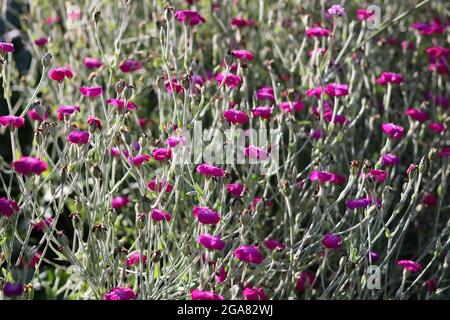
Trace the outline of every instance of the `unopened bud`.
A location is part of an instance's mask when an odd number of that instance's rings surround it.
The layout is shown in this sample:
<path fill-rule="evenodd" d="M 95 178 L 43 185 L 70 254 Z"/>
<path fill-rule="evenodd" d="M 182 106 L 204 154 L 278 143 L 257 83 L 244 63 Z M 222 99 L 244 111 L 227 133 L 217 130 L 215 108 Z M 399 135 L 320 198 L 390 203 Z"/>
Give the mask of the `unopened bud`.
<path fill-rule="evenodd" d="M 234 56 L 231 50 L 229 49 L 227 52 L 226 56 L 225 57 L 225 62 L 228 67 L 229 67 L 233 64 L 234 60 Z"/>
<path fill-rule="evenodd" d="M 47 53 L 43 55 L 42 60 L 42 64 L 44 67 L 48 67 L 51 63 L 52 59 L 52 55 L 49 53 Z"/>
<path fill-rule="evenodd" d="M 99 22 L 101 15 L 101 11 L 98 9 L 96 9 L 93 14 L 93 19 L 96 24 Z"/>
<path fill-rule="evenodd" d="M 120 95 L 122 93 L 126 86 L 126 84 L 125 80 L 121 79 L 116 82 L 115 87 L 116 92 Z"/>
<path fill-rule="evenodd" d="M 124 96 L 127 102 L 128 101 L 131 99 L 133 93 L 134 87 L 130 85 L 129 86 L 128 84 L 124 90 Z"/>

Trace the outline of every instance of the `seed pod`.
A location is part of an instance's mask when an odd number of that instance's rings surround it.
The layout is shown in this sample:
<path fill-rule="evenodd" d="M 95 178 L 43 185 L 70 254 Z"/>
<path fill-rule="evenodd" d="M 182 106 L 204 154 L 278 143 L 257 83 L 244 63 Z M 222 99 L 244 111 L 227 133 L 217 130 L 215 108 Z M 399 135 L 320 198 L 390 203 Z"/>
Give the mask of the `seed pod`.
<path fill-rule="evenodd" d="M 98 9 L 96 9 L 93 14 L 93 19 L 96 25 L 99 21 L 101 16 L 101 11 Z"/>
<path fill-rule="evenodd" d="M 116 82 L 115 87 L 115 89 L 118 94 L 120 95 L 122 93 L 126 86 L 126 84 L 125 80 L 121 79 L 120 79 Z"/>

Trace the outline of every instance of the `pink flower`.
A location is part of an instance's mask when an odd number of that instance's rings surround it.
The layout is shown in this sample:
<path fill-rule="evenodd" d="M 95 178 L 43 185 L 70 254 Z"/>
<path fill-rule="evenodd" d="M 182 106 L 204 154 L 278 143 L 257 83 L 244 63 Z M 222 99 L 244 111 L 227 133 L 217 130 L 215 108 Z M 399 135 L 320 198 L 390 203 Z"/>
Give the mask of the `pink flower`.
<path fill-rule="evenodd" d="M 430 59 L 445 58 L 449 57 L 450 55 L 450 49 L 440 46 L 437 46 L 428 48 L 427 49 L 426 51 Z"/>
<path fill-rule="evenodd" d="M 317 140 L 321 139 L 324 135 L 324 131 L 320 129 L 311 129 L 309 136 L 312 139 Z"/>
<path fill-rule="evenodd" d="M 214 292 L 210 291 L 203 291 L 198 289 L 194 289 L 191 293 L 191 299 L 194 300 L 224 300 L 224 297 Z"/>
<path fill-rule="evenodd" d="M 130 288 L 124 287 L 116 287 L 109 292 L 104 295 L 104 300 L 133 300 L 137 297 L 136 296 L 135 292 Z"/>
<path fill-rule="evenodd" d="M 158 187 L 156 187 L 157 180 L 155 178 L 148 183 L 147 187 L 151 190 L 155 192 L 161 192 L 163 187 L 165 187 L 165 191 L 166 193 L 170 193 L 173 189 L 173 186 L 164 179 L 160 180 L 158 180 Z"/>
<path fill-rule="evenodd" d="M 167 160 L 172 158 L 172 151 L 171 149 L 163 148 L 157 148 L 159 149 L 154 149 L 152 153 L 153 157 L 158 161 L 162 161 Z"/>
<path fill-rule="evenodd" d="M 234 250 L 234 255 L 238 260 L 251 264 L 260 264 L 263 262 L 264 258 L 262 255 L 258 246 L 248 245 L 242 245 L 240 246 Z"/>
<path fill-rule="evenodd" d="M 144 163 L 149 161 L 151 158 L 151 156 L 147 154 L 142 154 L 131 158 L 131 163 L 136 166 L 140 166 Z"/>
<path fill-rule="evenodd" d="M 290 102 L 284 102 L 280 103 L 279 108 L 285 112 L 289 113 L 293 111 L 299 111 L 303 109 L 304 109 L 304 105 L 301 99 L 300 99 L 295 102 L 292 103 L 292 108 Z"/>
<path fill-rule="evenodd" d="M 444 124 L 437 122 L 433 122 L 435 123 L 430 123 L 428 126 L 429 129 L 438 134 L 439 134 L 445 131 L 445 127 Z"/>
<path fill-rule="evenodd" d="M 38 38 L 34 40 L 34 44 L 39 47 L 41 47 L 45 46 L 48 42 L 48 38 L 44 36 L 39 38 Z"/>
<path fill-rule="evenodd" d="M 438 156 L 442 158 L 443 157 L 450 157 L 450 146 L 446 146 L 444 147 L 439 151 Z"/>
<path fill-rule="evenodd" d="M 0 42 L 0 53 L 10 53 L 14 52 L 15 49 L 13 44 L 12 43 Z"/>
<path fill-rule="evenodd" d="M 424 286 L 425 286 L 428 292 L 432 292 L 436 291 L 437 287 L 438 287 L 438 283 L 437 279 L 433 278 L 424 282 Z"/>
<path fill-rule="evenodd" d="M 116 107 L 121 110 L 123 110 L 125 107 L 125 101 L 120 99 L 111 98 L 106 101 L 108 105 L 111 105 Z M 138 106 L 134 103 L 130 101 L 127 101 L 127 109 L 130 110 L 135 110 L 137 107 Z"/>
<path fill-rule="evenodd" d="M 142 64 L 141 62 L 137 60 L 129 59 L 130 60 L 126 60 L 120 63 L 119 68 L 123 73 L 130 73 L 138 70 L 142 68 Z"/>
<path fill-rule="evenodd" d="M 221 251 L 225 247 L 225 243 L 219 236 L 215 236 L 208 234 L 202 234 L 197 237 L 197 242 L 206 248 L 212 250 L 216 250 Z"/>
<path fill-rule="evenodd" d="M 153 221 L 158 222 L 164 220 L 168 221 L 169 223 L 171 219 L 171 215 L 168 213 L 162 210 L 158 209 L 154 208 L 151 213 L 151 217 Z"/>
<path fill-rule="evenodd" d="M 46 217 L 33 224 L 33 229 L 39 231 L 46 231 L 52 224 L 54 220 L 52 217 Z"/>
<path fill-rule="evenodd" d="M 242 60 L 253 61 L 254 57 L 254 55 L 252 52 L 245 50 L 236 50 L 232 51 L 233 56 L 238 59 Z"/>
<path fill-rule="evenodd" d="M 400 158 L 392 154 L 384 154 L 381 158 L 381 162 L 383 166 L 389 166 L 393 165 L 401 163 L 400 162 Z"/>
<path fill-rule="evenodd" d="M 224 111 L 223 115 L 225 119 L 229 122 L 233 124 L 245 124 L 248 122 L 249 118 L 249 117 L 245 112 L 235 109 L 231 109 Z"/>
<path fill-rule="evenodd" d="M 244 149 L 245 156 L 249 158 L 250 159 L 263 161 L 268 159 L 269 157 L 268 153 L 263 149 L 253 145 L 250 145 Z"/>
<path fill-rule="evenodd" d="M 131 267 L 136 265 L 140 263 L 141 257 L 140 252 L 136 251 L 132 253 L 131 253 L 129 257 L 126 259 L 125 263 L 127 267 Z M 147 259 L 148 259 L 146 255 L 142 255 L 142 263 L 145 265 L 147 263 Z"/>
<path fill-rule="evenodd" d="M 346 178 L 340 175 L 333 173 L 325 171 L 314 171 L 310 172 L 309 177 L 310 181 L 318 181 L 322 183 L 327 182 L 331 182 L 337 184 L 341 184 L 345 183 L 346 179 Z"/>
<path fill-rule="evenodd" d="M 221 168 L 212 165 L 206 164 L 202 164 L 197 166 L 196 171 L 202 175 L 209 176 L 219 177 L 223 177 L 225 173 L 225 171 Z"/>
<path fill-rule="evenodd" d="M 57 111 L 57 119 L 61 121 L 66 115 L 69 116 L 75 112 L 80 112 L 80 108 L 77 106 L 60 106 Z"/>
<path fill-rule="evenodd" d="M 368 175 L 370 177 L 376 182 L 379 183 L 383 183 L 387 178 L 387 172 L 383 170 L 377 169 L 371 169 Z"/>
<path fill-rule="evenodd" d="M 48 114 L 46 113 L 44 113 L 43 117 L 39 115 L 35 109 L 33 108 L 34 109 L 30 109 L 27 114 L 32 119 L 41 122 L 48 118 Z"/>
<path fill-rule="evenodd" d="M 316 98 L 320 98 L 321 94 L 322 96 L 323 88 L 320 86 L 319 86 L 315 88 L 311 88 L 307 90 L 306 91 L 306 96 L 309 97 L 315 96 Z"/>
<path fill-rule="evenodd" d="M 325 28 L 319 27 L 309 27 L 306 33 L 307 37 L 311 38 L 314 37 L 327 37 L 331 35 L 331 31 Z"/>
<path fill-rule="evenodd" d="M 193 216 L 198 219 L 199 222 L 203 224 L 212 224 L 212 225 L 216 224 L 220 221 L 220 217 L 221 218 L 219 214 L 208 207 L 203 207 L 195 206 L 193 210 Z"/>
<path fill-rule="evenodd" d="M 12 166 L 14 170 L 15 171 L 20 174 L 25 175 L 30 175 L 32 174 L 39 175 L 43 172 L 46 171 L 48 167 L 47 163 L 37 158 L 25 156 L 22 156 L 20 159 L 12 162 Z"/>
<path fill-rule="evenodd" d="M 270 207 L 274 204 L 269 200 L 264 200 L 263 198 L 256 196 L 253 200 L 251 204 L 250 205 L 250 209 L 254 211 L 255 210 L 258 203 L 262 202 L 264 206 L 269 207 Z"/>
<path fill-rule="evenodd" d="M 102 87 L 98 86 L 95 86 L 91 87 L 81 87 L 80 90 L 81 94 L 86 97 L 93 98 L 102 95 L 103 91 Z"/>
<path fill-rule="evenodd" d="M 333 234 L 329 234 L 328 232 L 323 238 L 322 242 L 325 248 L 337 250 L 341 245 L 342 240 L 341 236 Z"/>
<path fill-rule="evenodd" d="M 429 113 L 426 111 L 412 108 L 408 108 L 405 112 L 404 114 L 415 120 L 420 122 L 424 122 L 428 120 L 430 117 Z"/>
<path fill-rule="evenodd" d="M 275 99 L 274 95 L 274 91 L 272 87 L 263 87 L 259 89 L 258 89 L 256 93 L 257 100 L 265 100 L 274 101 Z"/>
<path fill-rule="evenodd" d="M 102 127 L 101 120 L 98 118 L 92 115 L 89 115 L 87 121 L 88 125 L 89 125 L 97 129 L 101 129 Z"/>
<path fill-rule="evenodd" d="M 192 26 L 194 26 L 201 23 L 205 23 L 206 21 L 197 11 L 191 10 L 177 10 L 175 13 L 175 17 L 179 22 L 183 23 L 187 23 Z"/>
<path fill-rule="evenodd" d="M 251 19 L 246 19 L 238 17 L 236 17 L 231 20 L 231 25 L 235 27 L 241 28 L 246 27 L 255 26 L 256 24 L 255 20 Z"/>
<path fill-rule="evenodd" d="M 286 247 L 286 245 L 281 242 L 278 241 L 274 239 L 269 238 L 271 239 L 266 239 L 264 242 L 264 244 L 268 249 L 272 250 L 283 251 Z"/>
<path fill-rule="evenodd" d="M 3 197 L 1 198 L 0 199 L 0 215 L 8 217 L 11 217 L 14 213 L 15 212 L 19 212 L 20 209 L 18 205 L 15 201 L 10 200 L 4 197 Z"/>
<path fill-rule="evenodd" d="M 423 196 L 422 200 L 422 204 L 423 204 L 428 207 L 435 207 L 437 203 L 437 199 L 435 195 L 432 193 L 427 193 Z"/>
<path fill-rule="evenodd" d="M 237 198 L 242 196 L 245 190 L 244 184 L 238 183 L 227 184 L 227 189 L 228 191 L 232 196 Z"/>
<path fill-rule="evenodd" d="M 89 141 L 90 134 L 88 132 L 80 130 L 75 130 L 71 132 L 70 133 L 67 137 L 67 141 L 68 141 L 74 144 L 87 144 Z"/>
<path fill-rule="evenodd" d="M 401 266 L 408 271 L 412 273 L 416 273 L 420 271 L 422 267 L 421 267 L 420 263 L 412 261 L 413 260 L 401 260 L 397 261 L 397 266 Z"/>
<path fill-rule="evenodd" d="M 369 251 L 367 255 L 368 257 L 369 258 L 370 258 L 372 262 L 378 261 L 380 257 L 380 254 L 374 251 L 370 251 L 370 253 Z"/>
<path fill-rule="evenodd" d="M 259 106 L 252 109 L 252 113 L 254 117 L 260 117 L 264 119 L 270 119 L 272 112 L 273 109 L 269 106 Z"/>
<path fill-rule="evenodd" d="M 216 80 L 219 85 L 223 83 L 230 88 L 234 88 L 238 86 L 242 83 L 242 80 L 240 76 L 233 74 L 228 74 L 225 80 L 224 79 L 224 74 L 222 73 L 218 73 L 216 76 Z"/>
<path fill-rule="evenodd" d="M 334 119 L 333 123 L 337 123 L 343 125 L 345 125 L 348 121 L 348 120 L 345 116 L 336 114 L 334 118 Z M 323 114 L 324 118 L 327 122 L 332 122 L 333 118 L 333 113 L 332 111 L 328 111 Z"/>
<path fill-rule="evenodd" d="M 91 57 L 85 57 L 83 60 L 83 64 L 84 64 L 86 68 L 91 69 L 97 69 L 101 67 L 102 66 L 102 62 L 99 59 Z"/>
<path fill-rule="evenodd" d="M 402 75 L 394 73 L 388 72 L 383 72 L 380 77 L 376 80 L 377 83 L 381 85 L 385 85 L 389 83 L 392 84 L 400 84 L 404 82 L 404 79 Z"/>
<path fill-rule="evenodd" d="M 0 116 L 0 125 L 5 126 L 9 126 L 13 127 L 18 128 L 24 125 L 25 124 L 25 120 L 23 117 L 13 116 Z"/>
<path fill-rule="evenodd" d="M 245 300 L 268 300 L 268 298 L 263 289 L 258 287 L 250 288 L 251 287 L 247 287 L 243 290 L 243 294 L 245 298 Z"/>
<path fill-rule="evenodd" d="M 346 201 L 346 205 L 348 209 L 353 210 L 357 208 L 366 208 L 372 205 L 373 203 L 373 198 L 371 197 L 364 197 L 366 198 L 354 199 L 350 199 Z"/>
<path fill-rule="evenodd" d="M 343 16 L 345 13 L 345 9 L 341 5 L 335 4 L 336 5 L 332 5 L 327 11 L 328 14 L 335 16 Z"/>
<path fill-rule="evenodd" d="M 404 128 L 401 126 L 397 125 L 393 123 L 386 123 L 382 124 L 382 129 L 383 133 L 387 134 L 390 138 L 395 139 L 401 139 L 403 136 L 404 132 Z"/>
<path fill-rule="evenodd" d="M 128 205 L 129 201 L 130 202 L 127 196 L 117 196 L 112 199 L 112 208 L 117 209 L 119 209 Z"/>
<path fill-rule="evenodd" d="M 175 93 L 179 93 L 184 92 L 184 88 L 182 86 L 177 80 L 176 78 L 172 78 L 172 80 L 171 81 L 167 80 L 166 79 L 165 86 L 168 93 L 172 93 L 172 91 L 175 91 Z"/>
<path fill-rule="evenodd" d="M 331 83 L 326 86 L 324 90 L 329 96 L 347 96 L 349 93 L 349 89 L 347 84 Z"/>
<path fill-rule="evenodd" d="M 227 276 L 227 273 L 224 267 L 221 267 L 219 271 L 216 273 L 216 277 L 215 277 L 217 284 L 221 284 L 222 283 L 226 280 Z"/>
<path fill-rule="evenodd" d="M 445 26 L 441 24 L 441 22 L 440 21 L 436 19 L 429 23 L 423 23 L 417 22 L 412 24 L 412 28 L 420 32 L 419 33 L 419 34 L 428 36 L 437 34 L 441 34 L 445 32 Z"/>
<path fill-rule="evenodd" d="M 62 82 L 64 79 L 65 78 L 71 79 L 73 77 L 73 73 L 70 68 L 66 67 L 62 67 L 58 68 L 53 68 L 49 70 L 49 77 L 50 79 L 55 81 Z"/>
<path fill-rule="evenodd" d="M 360 21 L 367 20 L 375 13 L 374 11 L 370 11 L 365 9 L 358 9 L 357 12 L 357 19 Z"/>
<path fill-rule="evenodd" d="M 434 71 L 438 73 L 440 75 L 446 75 L 450 73 L 450 69 L 447 63 L 442 61 L 438 61 L 434 63 L 431 63 L 428 68 L 429 71 Z"/>
<path fill-rule="evenodd" d="M 316 281 L 316 277 L 314 273 L 304 271 L 302 272 L 301 272 L 300 276 L 297 280 L 296 285 L 295 287 L 296 291 L 303 292 L 305 291 L 305 286 L 310 285 L 308 286 L 312 286 L 314 285 Z"/>

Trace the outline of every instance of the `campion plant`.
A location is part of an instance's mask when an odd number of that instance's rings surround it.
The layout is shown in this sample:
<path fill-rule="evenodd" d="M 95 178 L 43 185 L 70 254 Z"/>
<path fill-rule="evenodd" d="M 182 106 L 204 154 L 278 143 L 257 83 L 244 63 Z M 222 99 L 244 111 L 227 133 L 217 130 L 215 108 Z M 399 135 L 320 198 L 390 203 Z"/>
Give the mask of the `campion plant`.
<path fill-rule="evenodd" d="M 0 131 L 2 142 L 0 167 L 0 299 L 94 299 L 115 300 L 138 299 L 444 299 L 450 297 L 449 247 L 450 241 L 450 199 L 448 191 L 450 140 L 448 132 L 450 97 L 449 3 L 445 1 L 385 1 L 376 6 L 366 1 L 255 1 L 251 0 L 129 1 L 23 1 L 19 11 L 2 5 L 16 20 L 4 23 L 7 33 L 0 35 L 1 101 Z"/>

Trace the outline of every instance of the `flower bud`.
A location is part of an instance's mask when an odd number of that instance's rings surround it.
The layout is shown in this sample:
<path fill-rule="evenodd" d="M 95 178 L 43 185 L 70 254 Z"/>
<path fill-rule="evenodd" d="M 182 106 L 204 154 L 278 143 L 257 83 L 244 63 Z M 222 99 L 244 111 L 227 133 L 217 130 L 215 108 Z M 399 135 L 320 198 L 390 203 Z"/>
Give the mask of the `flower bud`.
<path fill-rule="evenodd" d="M 173 11 L 174 11 L 173 7 L 169 6 L 166 6 L 164 14 L 165 16 L 165 18 L 168 22 L 172 20 L 173 15 Z"/>
<path fill-rule="evenodd" d="M 161 257 L 161 250 L 157 250 L 152 253 L 151 258 L 152 262 L 155 263 L 159 262 Z"/>
<path fill-rule="evenodd" d="M 129 101 L 131 99 L 133 92 L 134 87 L 130 85 L 127 85 L 124 90 L 124 96 L 126 101 Z"/>
<path fill-rule="evenodd" d="M 93 19 L 96 25 L 99 21 L 101 16 L 101 11 L 98 9 L 96 9 L 93 14 Z"/>
<path fill-rule="evenodd" d="M 225 64 L 229 67 L 233 64 L 234 60 L 234 56 L 231 50 L 229 49 L 227 52 L 227 53 L 225 57 Z"/>
<path fill-rule="evenodd" d="M 42 64 L 44 67 L 48 67 L 51 63 L 52 59 L 52 55 L 49 53 L 45 53 L 42 58 Z"/>
<path fill-rule="evenodd" d="M 190 80 L 191 80 L 189 75 L 185 75 L 182 79 L 181 83 L 183 88 L 186 90 L 188 90 L 190 87 Z"/>
<path fill-rule="evenodd" d="M 144 214 L 140 213 L 136 215 L 136 225 L 138 229 L 143 230 L 145 228 L 146 222 L 146 216 Z"/>
<path fill-rule="evenodd" d="M 293 88 L 289 88 L 287 91 L 287 98 L 288 102 L 293 102 L 295 101 L 295 97 L 294 90 Z"/>
<path fill-rule="evenodd" d="M 116 82 L 115 87 L 116 92 L 120 95 L 122 93 L 126 86 L 126 84 L 125 80 L 121 79 Z"/>
<path fill-rule="evenodd" d="M 429 161 L 427 157 L 424 156 L 421 160 L 419 164 L 419 173 L 423 174 L 426 170 L 428 167 L 428 161 Z"/>
<path fill-rule="evenodd" d="M 428 158 L 431 162 L 432 161 L 436 158 L 437 150 L 436 148 L 431 148 L 428 154 Z"/>

